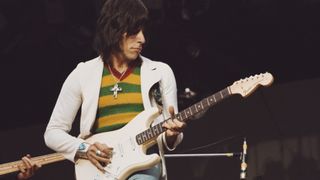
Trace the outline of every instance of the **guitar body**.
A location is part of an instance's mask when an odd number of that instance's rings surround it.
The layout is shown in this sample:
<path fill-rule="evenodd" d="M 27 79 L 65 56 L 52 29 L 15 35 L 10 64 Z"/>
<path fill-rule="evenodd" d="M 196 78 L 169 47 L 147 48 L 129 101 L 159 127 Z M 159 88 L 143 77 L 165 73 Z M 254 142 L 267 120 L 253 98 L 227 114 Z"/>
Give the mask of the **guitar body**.
<path fill-rule="evenodd" d="M 113 147 L 113 153 L 112 162 L 105 167 L 106 172 L 104 173 L 95 167 L 89 160 L 81 159 L 78 160 L 75 165 L 76 179 L 79 180 L 105 180 L 124 179 L 135 172 L 147 169 L 159 163 L 160 162 L 160 158 L 158 154 L 154 154 L 146 155 L 146 150 L 157 142 L 154 140 L 146 144 L 138 145 L 136 139 L 136 135 L 145 130 L 149 128 L 154 119 L 159 116 L 159 112 L 157 108 L 153 108 L 144 111 L 139 114 L 125 126 L 123 128 L 114 131 L 96 134 L 86 139 L 86 142 L 91 143 L 99 142 L 107 145 L 108 146 Z"/>

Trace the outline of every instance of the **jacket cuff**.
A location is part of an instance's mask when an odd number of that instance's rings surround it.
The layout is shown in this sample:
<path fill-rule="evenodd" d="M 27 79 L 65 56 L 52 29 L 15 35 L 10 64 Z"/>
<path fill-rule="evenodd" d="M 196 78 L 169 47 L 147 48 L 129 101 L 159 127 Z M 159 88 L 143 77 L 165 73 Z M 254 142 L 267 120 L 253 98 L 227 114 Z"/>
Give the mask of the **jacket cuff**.
<path fill-rule="evenodd" d="M 72 152 L 70 153 L 62 153 L 65 157 L 66 159 L 70 160 L 70 161 L 75 163 L 78 159 L 77 156 L 77 152 L 79 147 L 81 143 L 85 142 L 86 141 L 80 138 L 77 138 L 77 142 L 74 143 L 74 148 Z"/>
<path fill-rule="evenodd" d="M 180 144 L 183 138 L 183 133 L 180 133 L 177 137 L 174 143 L 172 148 L 168 146 L 166 139 L 165 133 L 162 134 L 162 139 L 164 146 L 165 144 L 166 149 L 170 151 L 174 151 L 179 144 Z"/>

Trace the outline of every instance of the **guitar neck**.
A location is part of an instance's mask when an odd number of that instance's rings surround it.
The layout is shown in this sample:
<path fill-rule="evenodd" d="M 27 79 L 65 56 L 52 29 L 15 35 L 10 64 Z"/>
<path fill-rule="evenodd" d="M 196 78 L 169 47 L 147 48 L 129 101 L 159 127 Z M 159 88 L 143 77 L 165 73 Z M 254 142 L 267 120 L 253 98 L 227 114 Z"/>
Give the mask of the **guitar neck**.
<path fill-rule="evenodd" d="M 232 93 L 229 87 L 226 88 L 208 97 L 203 99 L 197 103 L 183 110 L 177 114 L 174 117 L 180 121 L 186 121 L 190 119 L 196 115 L 204 111 L 213 106 L 222 100 L 230 96 Z M 167 121 L 172 118 L 170 118 L 160 123 L 155 125 L 148 129 L 140 133 L 136 136 L 136 140 L 139 145 L 150 141 L 156 138 L 157 137 L 167 129 L 163 128 L 162 127 L 163 123 Z"/>
<path fill-rule="evenodd" d="M 39 164 L 40 165 L 44 165 L 60 161 L 65 160 L 65 158 L 61 155 L 63 154 L 57 153 L 51 153 L 53 154 L 44 155 L 36 157 L 31 158 L 32 161 Z M 18 171 L 19 171 L 18 165 L 19 166 L 23 166 L 21 167 L 26 168 L 22 160 L 18 160 L 20 161 L 16 161 L 8 163 L 0 164 L 0 175 L 2 175 L 12 173 Z"/>
<path fill-rule="evenodd" d="M 217 104 L 217 103 L 230 96 L 231 94 L 231 92 L 228 87 L 208 97 L 203 99 L 197 103 L 183 110 L 174 116 L 174 117 L 180 121 L 186 121 L 188 120 L 197 114 L 198 114 Z"/>

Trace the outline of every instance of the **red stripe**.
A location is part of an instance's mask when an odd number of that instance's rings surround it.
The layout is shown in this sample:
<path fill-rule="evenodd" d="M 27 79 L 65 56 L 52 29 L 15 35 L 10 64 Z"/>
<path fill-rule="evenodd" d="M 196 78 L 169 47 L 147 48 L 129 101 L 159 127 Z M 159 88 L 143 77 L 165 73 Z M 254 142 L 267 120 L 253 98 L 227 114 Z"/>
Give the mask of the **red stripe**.
<path fill-rule="evenodd" d="M 114 68 L 110 66 L 107 64 L 105 64 L 105 65 L 110 72 L 111 73 L 120 81 L 124 79 L 130 75 L 133 72 L 134 68 L 139 64 L 135 62 L 130 64 L 129 65 L 129 66 L 125 73 L 122 77 L 121 76 L 123 74 L 121 73 Z M 120 76 L 122 78 L 120 80 Z"/>

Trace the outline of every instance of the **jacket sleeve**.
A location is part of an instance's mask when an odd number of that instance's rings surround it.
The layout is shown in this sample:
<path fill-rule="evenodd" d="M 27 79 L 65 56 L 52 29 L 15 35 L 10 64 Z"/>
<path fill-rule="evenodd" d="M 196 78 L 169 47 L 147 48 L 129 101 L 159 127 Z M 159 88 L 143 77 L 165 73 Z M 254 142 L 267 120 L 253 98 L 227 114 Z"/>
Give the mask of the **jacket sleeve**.
<path fill-rule="evenodd" d="M 160 89 L 162 97 L 163 108 L 163 112 L 165 119 L 169 118 L 170 116 L 169 112 L 168 110 L 170 106 L 173 106 L 175 114 L 176 113 L 178 113 L 177 96 L 177 87 L 175 78 L 174 74 L 172 70 L 167 64 L 163 64 L 162 70 L 163 74 L 162 78 L 160 82 Z M 164 133 L 161 136 L 163 143 L 165 146 L 169 151 L 173 151 L 181 142 L 183 138 L 183 132 L 178 135 L 176 140 L 172 148 L 170 148 L 167 144 L 167 142 Z"/>
<path fill-rule="evenodd" d="M 81 86 L 79 82 L 79 70 L 81 67 L 81 62 L 69 75 L 65 81 L 63 85 L 51 116 L 44 135 L 45 142 L 48 147 L 56 151 L 61 153 L 69 160 L 74 162 L 74 158 L 78 147 L 84 140 L 70 135 L 69 132 L 71 130 L 72 124 L 82 103 L 81 92 Z"/>

